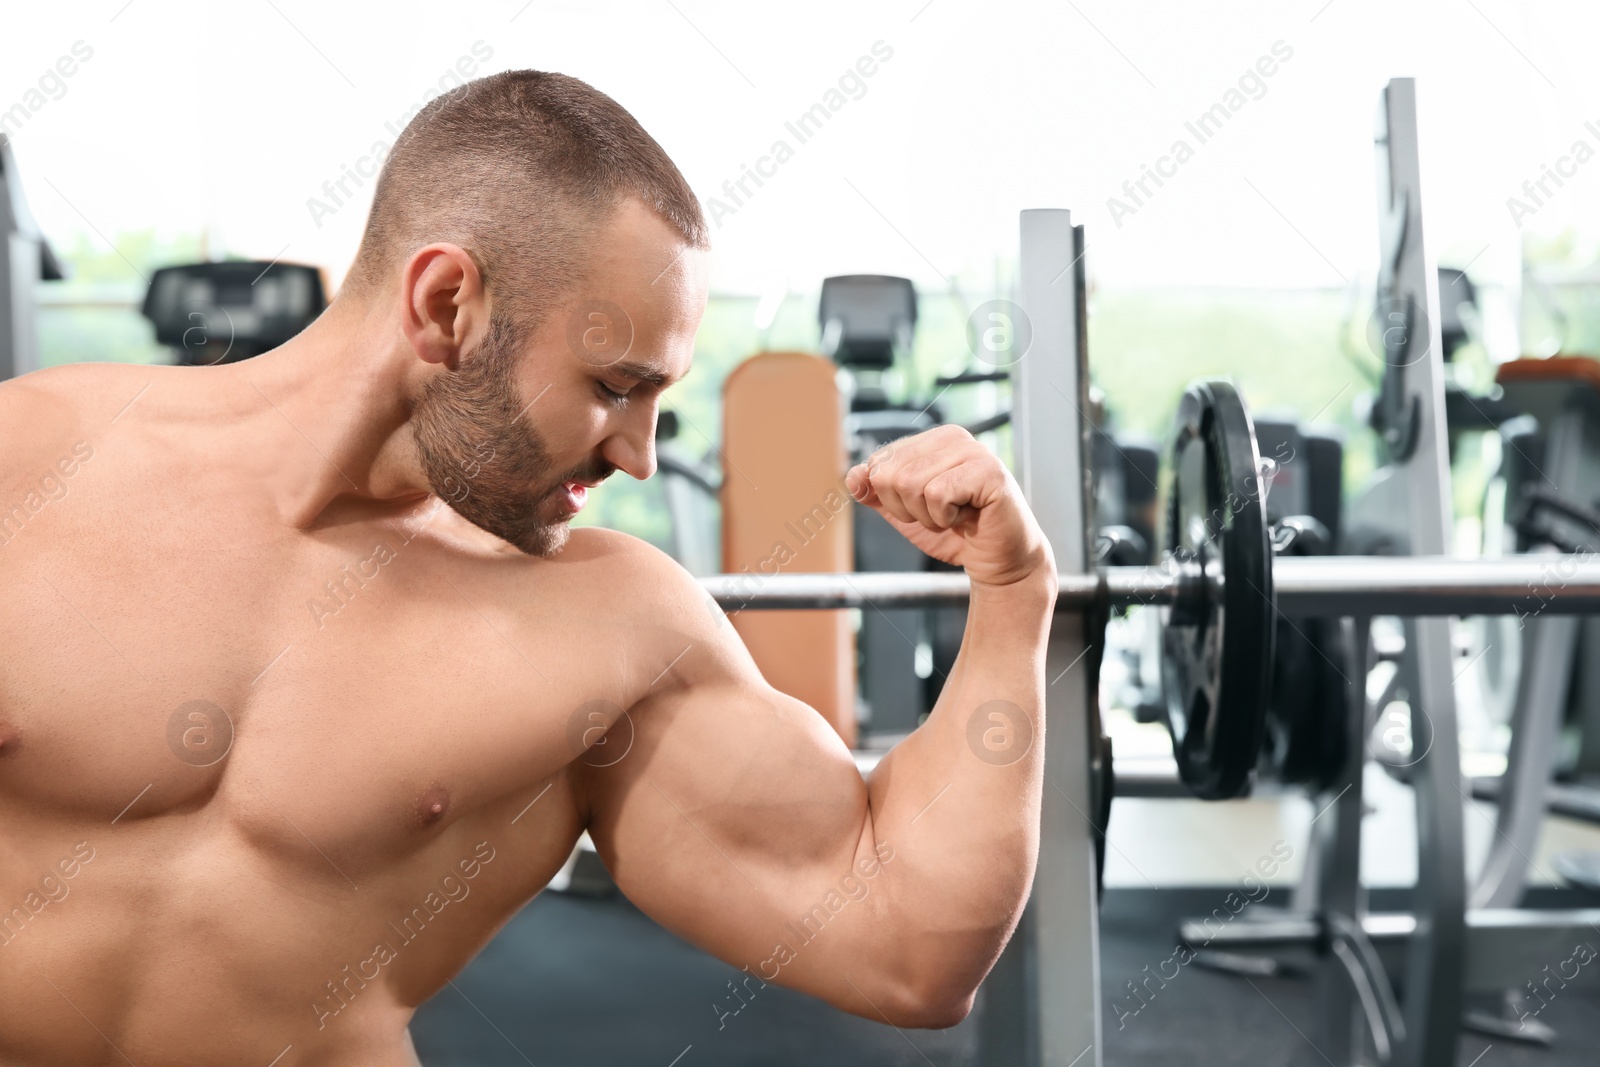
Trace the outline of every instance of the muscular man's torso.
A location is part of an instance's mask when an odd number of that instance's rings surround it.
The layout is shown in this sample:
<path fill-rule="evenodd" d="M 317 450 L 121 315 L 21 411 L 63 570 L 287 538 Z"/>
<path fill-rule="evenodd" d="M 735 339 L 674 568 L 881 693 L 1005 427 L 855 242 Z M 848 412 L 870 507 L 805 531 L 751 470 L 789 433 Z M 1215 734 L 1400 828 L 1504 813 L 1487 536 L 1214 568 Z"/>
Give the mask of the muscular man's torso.
<path fill-rule="evenodd" d="M 235 427 L 184 416 L 203 371 L 171 368 L 73 368 L 0 387 L 0 902 L 0 1064 L 221 1063 L 293 1064 L 410 1062 L 405 1023 L 560 867 L 585 824 L 573 756 L 595 737 L 590 701 L 631 707 L 682 650 L 671 628 L 650 625 L 648 593 L 628 588 L 620 559 L 635 550 L 616 534 L 579 530 L 560 557 L 532 560 L 470 527 L 436 501 L 381 512 L 335 508 L 308 530 L 281 518 L 282 469 L 324 462 L 295 427 L 290 445 L 256 413 Z"/>

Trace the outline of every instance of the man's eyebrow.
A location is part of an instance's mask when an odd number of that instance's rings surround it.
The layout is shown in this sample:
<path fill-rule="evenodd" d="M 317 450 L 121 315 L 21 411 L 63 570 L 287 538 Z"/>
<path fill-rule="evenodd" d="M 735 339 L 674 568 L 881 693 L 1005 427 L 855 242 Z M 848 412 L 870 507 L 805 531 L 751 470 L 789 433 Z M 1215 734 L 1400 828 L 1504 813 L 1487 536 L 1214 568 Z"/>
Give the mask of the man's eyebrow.
<path fill-rule="evenodd" d="M 672 382 L 672 378 L 659 365 L 630 362 L 622 362 L 612 365 L 609 369 L 618 374 L 660 387 L 665 386 Z"/>

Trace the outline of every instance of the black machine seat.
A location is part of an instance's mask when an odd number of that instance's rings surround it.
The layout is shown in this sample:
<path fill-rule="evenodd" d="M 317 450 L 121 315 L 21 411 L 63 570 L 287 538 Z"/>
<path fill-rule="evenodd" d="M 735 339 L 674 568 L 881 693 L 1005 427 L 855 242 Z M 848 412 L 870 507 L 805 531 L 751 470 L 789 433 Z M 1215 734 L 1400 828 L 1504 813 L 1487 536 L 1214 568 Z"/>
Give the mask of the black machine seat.
<path fill-rule="evenodd" d="M 885 370 L 893 365 L 896 353 L 909 350 L 917 319 L 917 297 L 911 280 L 899 277 L 874 275 L 850 275 L 826 278 L 823 282 L 819 306 L 823 353 L 840 365 L 869 370 Z"/>
<path fill-rule="evenodd" d="M 174 349 L 179 364 L 205 365 L 242 360 L 279 346 L 308 326 L 327 306 L 326 288 L 319 268 L 283 262 L 225 261 L 197 263 L 162 268 L 154 272 L 140 312 L 155 326 L 156 340 Z"/>

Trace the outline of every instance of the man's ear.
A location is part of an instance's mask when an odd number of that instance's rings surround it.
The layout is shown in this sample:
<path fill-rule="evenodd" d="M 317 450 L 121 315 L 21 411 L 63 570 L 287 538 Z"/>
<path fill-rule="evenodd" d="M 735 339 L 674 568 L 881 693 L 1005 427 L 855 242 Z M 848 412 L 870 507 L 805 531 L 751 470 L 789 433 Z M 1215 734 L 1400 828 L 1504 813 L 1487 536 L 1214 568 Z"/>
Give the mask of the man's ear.
<path fill-rule="evenodd" d="M 476 345 L 488 328 L 488 300 L 477 265 L 463 248 L 450 243 L 435 243 L 418 250 L 405 263 L 401 281 L 401 319 L 406 336 L 417 356 L 427 362 L 454 366 L 462 352 Z"/>

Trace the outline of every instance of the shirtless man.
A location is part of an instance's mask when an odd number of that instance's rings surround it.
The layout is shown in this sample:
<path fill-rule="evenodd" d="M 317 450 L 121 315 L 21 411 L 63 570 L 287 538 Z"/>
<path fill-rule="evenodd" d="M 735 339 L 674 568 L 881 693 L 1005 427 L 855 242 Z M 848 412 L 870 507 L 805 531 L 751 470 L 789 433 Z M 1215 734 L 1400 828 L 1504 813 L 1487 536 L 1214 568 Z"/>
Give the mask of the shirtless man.
<path fill-rule="evenodd" d="M 653 547 L 617 532 L 567 528 L 589 488 L 614 471 L 649 478 L 659 397 L 687 372 L 706 297 L 706 227 L 689 187 L 657 144 L 610 98 L 562 76 L 516 71 L 474 82 L 425 108 L 387 158 L 357 261 L 332 307 L 291 343 L 248 362 L 204 368 L 77 364 L 0 384 L 0 621 L 0 1065 L 413 1064 L 407 1021 L 554 875 L 586 828 L 620 887 L 647 915 L 726 962 L 863 1016 L 905 1027 L 948 1027 L 961 1019 L 1019 917 L 1035 867 L 1042 774 L 1043 650 L 1056 587 L 1051 553 L 1008 471 L 961 430 L 946 427 L 902 442 L 847 474 L 847 487 L 927 551 L 967 568 L 973 593 L 965 642 L 936 711 L 863 782 L 842 743 L 813 710 L 767 686 L 730 626 L 688 574 Z M 623 357 L 595 358 L 611 341 L 584 334 L 596 324 L 632 330 Z"/>

